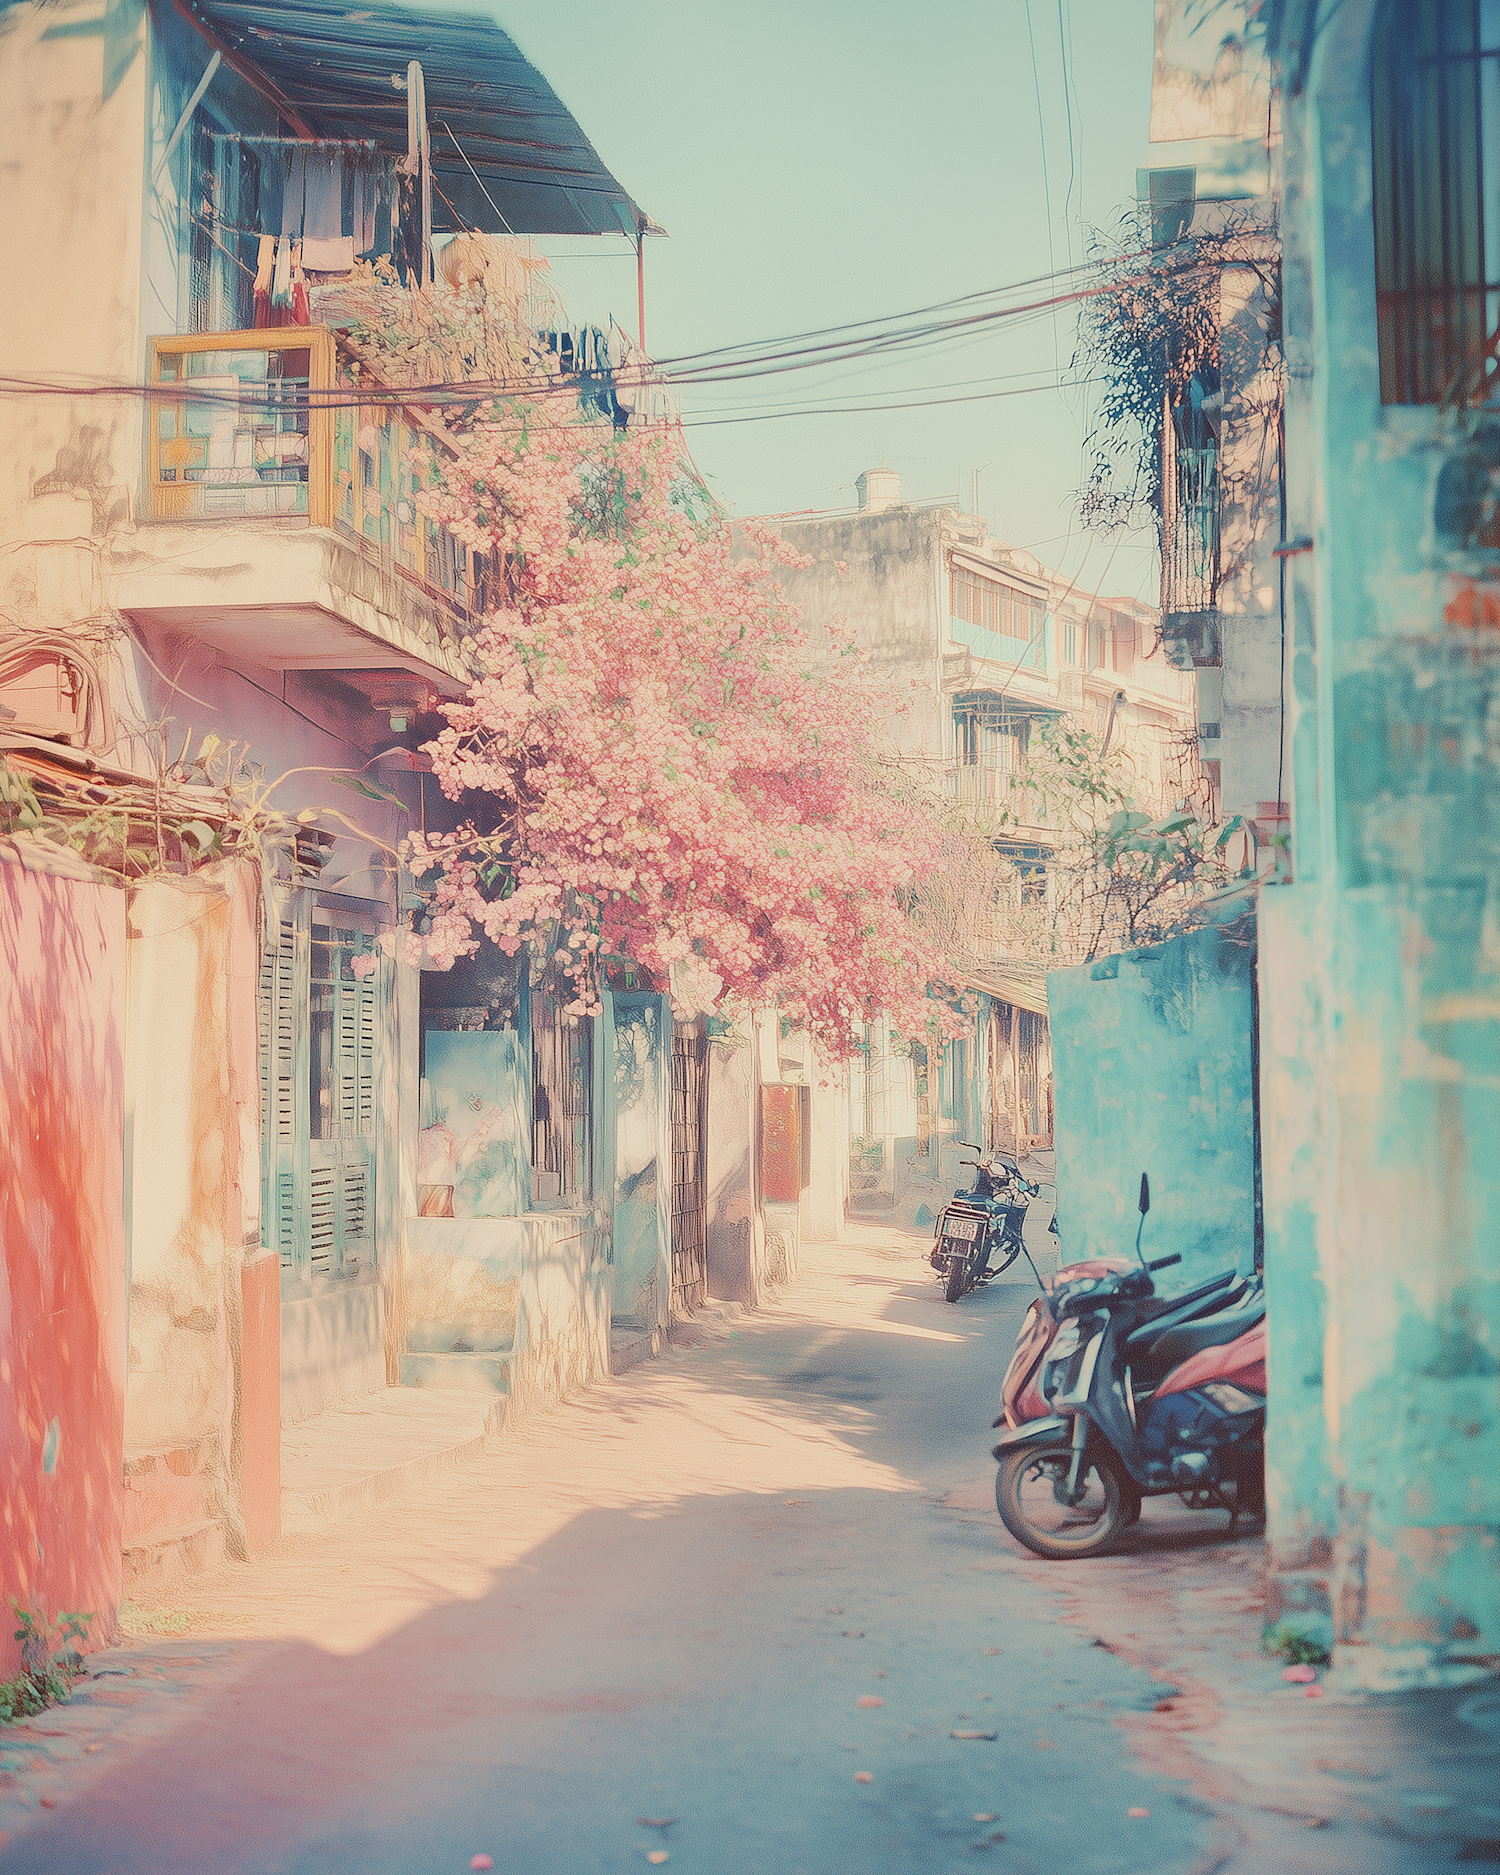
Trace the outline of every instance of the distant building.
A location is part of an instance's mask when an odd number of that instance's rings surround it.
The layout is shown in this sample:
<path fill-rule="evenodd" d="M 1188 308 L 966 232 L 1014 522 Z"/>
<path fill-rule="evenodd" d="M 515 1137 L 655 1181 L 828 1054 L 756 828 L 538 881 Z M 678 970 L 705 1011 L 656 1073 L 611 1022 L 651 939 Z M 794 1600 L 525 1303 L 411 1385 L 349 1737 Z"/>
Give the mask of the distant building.
<path fill-rule="evenodd" d="M 814 564 L 781 576 L 813 634 L 837 619 L 848 620 L 891 704 L 881 730 L 883 745 L 943 797 L 969 805 L 980 828 L 989 820 L 994 849 L 1013 861 L 1016 894 L 1045 904 L 1057 830 L 1044 823 L 1022 783 L 1032 742 L 1050 720 L 1077 719 L 1129 754 L 1143 797 L 1170 800 L 1195 788 L 1192 681 L 1164 656 L 1157 611 L 1139 602 L 1077 591 L 1028 553 L 989 539 L 984 521 L 947 503 L 906 503 L 897 471 L 877 467 L 858 477 L 859 508 L 847 512 L 773 517 L 777 530 Z M 1041 968 L 1007 952 L 997 931 L 980 941 L 968 987 L 979 1000 L 974 1032 L 929 1064 L 918 1041 L 890 1038 L 876 1022 L 849 1086 L 854 1192 L 890 1197 L 910 1176 L 940 1178 L 941 1139 L 968 1138 L 1011 1149 L 1051 1140 L 1045 984 Z"/>

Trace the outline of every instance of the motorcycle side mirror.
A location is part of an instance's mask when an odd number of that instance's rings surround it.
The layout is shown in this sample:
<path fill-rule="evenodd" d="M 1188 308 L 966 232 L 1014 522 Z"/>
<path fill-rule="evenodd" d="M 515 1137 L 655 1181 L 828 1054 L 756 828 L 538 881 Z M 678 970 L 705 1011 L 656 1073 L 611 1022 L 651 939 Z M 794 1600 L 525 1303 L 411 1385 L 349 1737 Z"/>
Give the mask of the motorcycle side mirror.
<path fill-rule="evenodd" d="M 1150 1210 L 1150 1190 L 1148 1174 L 1143 1171 L 1141 1178 L 1139 1198 L 1139 1210 L 1143 1217 Z"/>
<path fill-rule="evenodd" d="M 955 1143 L 966 1149 L 971 1150 L 982 1155 L 983 1148 L 974 1142 L 959 1140 Z"/>

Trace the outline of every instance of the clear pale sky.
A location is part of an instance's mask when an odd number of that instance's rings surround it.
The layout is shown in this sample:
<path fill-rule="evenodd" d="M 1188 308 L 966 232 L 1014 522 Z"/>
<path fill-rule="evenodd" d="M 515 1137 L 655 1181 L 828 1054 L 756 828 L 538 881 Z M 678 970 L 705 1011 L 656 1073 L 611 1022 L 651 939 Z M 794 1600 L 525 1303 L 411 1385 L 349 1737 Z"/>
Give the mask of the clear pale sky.
<path fill-rule="evenodd" d="M 1037 275 L 1081 258 L 1083 224 L 1109 221 L 1134 195 L 1136 166 L 1148 162 L 1153 0 L 1029 0 L 1007 0 L 636 0 L 570 0 L 568 5 L 492 10 L 576 116 L 610 169 L 671 237 L 647 242 L 647 340 L 658 358 L 890 314 Z M 898 468 L 909 497 L 958 495 L 967 509 L 979 469 L 979 507 L 994 534 L 1073 576 L 1082 566 L 1081 586 L 1156 598 L 1150 537 L 1088 536 L 1072 520 L 1090 393 L 1075 387 L 922 409 L 711 424 L 705 420 L 817 403 L 909 402 L 1026 385 L 1055 385 L 1074 353 L 1074 318 L 1066 310 L 1052 323 L 953 342 L 919 355 L 690 392 L 684 409 L 693 456 L 731 512 L 753 514 L 854 505 L 854 478 L 869 465 Z M 543 242 L 570 316 L 579 322 L 613 312 L 635 329 L 635 257 L 624 242 Z"/>

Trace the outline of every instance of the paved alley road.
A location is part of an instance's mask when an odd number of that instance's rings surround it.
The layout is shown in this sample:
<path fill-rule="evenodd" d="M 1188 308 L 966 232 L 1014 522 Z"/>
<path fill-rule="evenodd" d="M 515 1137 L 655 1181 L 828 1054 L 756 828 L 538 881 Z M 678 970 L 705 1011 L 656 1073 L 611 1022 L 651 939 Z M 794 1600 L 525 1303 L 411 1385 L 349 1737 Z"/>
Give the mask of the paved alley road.
<path fill-rule="evenodd" d="M 1324 1829 L 1311 1841 L 1305 1796 L 1260 1805 L 1255 1834 L 1235 1815 L 1232 1733 L 1220 1792 L 1175 1740 L 1203 1699 L 1152 1659 L 1181 1626 L 1234 1618 L 1243 1650 L 1253 1542 L 1222 1543 L 1223 1518 L 1177 1519 L 1202 1548 L 1172 1549 L 1176 1604 L 1150 1611 L 1172 1513 L 1149 1505 L 1135 1555 L 1057 1569 L 1020 1555 L 993 1511 L 989 1421 L 1028 1285 L 1011 1281 L 948 1308 L 906 1234 L 864 1225 L 840 1246 L 808 1246 L 802 1280 L 776 1305 L 538 1418 L 426 1492 L 193 1586 L 194 1632 L 116 1651 L 74 1707 L 46 1716 L 56 1807 L 0 1850 L 0 1870 L 32 1874 L 461 1875 L 477 1852 L 516 1875 L 624 1875 L 664 1849 L 673 1869 L 712 1875 L 837 1875 L 975 1867 L 1085 1875 L 1420 1868 Z M 1263 1662 L 1240 1663 L 1269 1734 L 1309 1711 Z"/>

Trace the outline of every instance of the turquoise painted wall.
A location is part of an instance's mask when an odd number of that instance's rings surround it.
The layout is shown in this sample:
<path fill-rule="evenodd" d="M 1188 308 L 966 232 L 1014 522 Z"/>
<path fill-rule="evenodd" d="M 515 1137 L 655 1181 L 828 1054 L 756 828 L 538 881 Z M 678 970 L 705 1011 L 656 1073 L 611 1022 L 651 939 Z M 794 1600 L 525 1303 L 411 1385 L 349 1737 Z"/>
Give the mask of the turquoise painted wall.
<path fill-rule="evenodd" d="M 1147 1259 L 1178 1253 L 1184 1261 L 1157 1277 L 1164 1294 L 1230 1268 L 1254 1268 L 1255 1165 L 1252 1050 L 1255 920 L 1243 909 L 1231 920 L 1156 946 L 1048 974 L 1048 994 L 1054 1077 L 1058 1223 L 1064 1260 L 1134 1251 L 1141 1172 L 1151 1175 L 1152 1208 L 1141 1239 Z"/>
<path fill-rule="evenodd" d="M 1288 703 L 1296 883 L 1265 890 L 1263 1117 L 1271 1341 L 1270 1540 L 1276 1611 L 1326 1625 L 1340 1673 L 1365 1686 L 1406 1686 L 1467 1677 L 1474 1656 L 1500 1652 L 1500 783 L 1495 736 L 1500 702 L 1500 552 L 1454 530 L 1453 490 L 1462 479 L 1493 500 L 1494 416 L 1380 403 L 1375 286 L 1369 74 L 1376 0 L 1344 0 L 1283 63 L 1308 81 L 1285 100 L 1283 214 L 1289 506 L 1286 534 L 1313 544 L 1288 565 Z"/>
<path fill-rule="evenodd" d="M 454 1214 L 458 1218 L 516 1217 L 531 1208 L 531 1160 L 530 1050 L 517 1030 L 458 1031 L 429 1029 L 426 1036 L 427 1127 L 446 1128 L 453 1138 Z"/>

